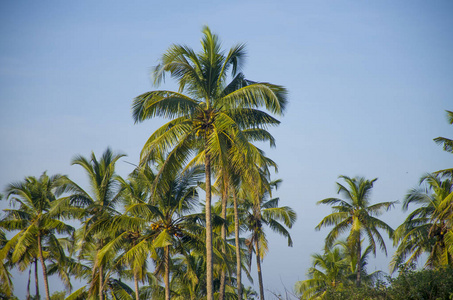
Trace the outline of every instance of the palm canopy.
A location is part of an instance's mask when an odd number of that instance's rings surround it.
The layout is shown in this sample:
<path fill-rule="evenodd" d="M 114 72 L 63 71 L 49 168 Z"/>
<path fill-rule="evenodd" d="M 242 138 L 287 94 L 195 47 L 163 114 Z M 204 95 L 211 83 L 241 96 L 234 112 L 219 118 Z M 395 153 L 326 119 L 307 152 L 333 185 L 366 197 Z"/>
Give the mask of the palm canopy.
<path fill-rule="evenodd" d="M 134 122 L 140 122 L 156 116 L 173 119 L 154 132 L 143 147 L 141 158 L 144 162 L 156 152 L 170 152 L 168 159 L 176 163 L 183 164 L 190 155 L 204 153 L 197 159 L 202 162 L 202 157 L 208 150 L 211 158 L 222 155 L 227 148 L 225 143 L 230 142 L 236 147 L 252 154 L 258 150 L 250 148 L 249 140 L 270 140 L 273 144 L 273 139 L 264 129 L 268 126 L 278 125 L 279 121 L 259 108 L 263 107 L 274 114 L 282 114 L 286 105 L 286 91 L 283 87 L 269 83 L 253 82 L 246 79 L 240 71 L 245 54 L 245 46 L 241 44 L 233 47 L 226 53 L 221 50 L 221 44 L 217 35 L 211 33 L 209 27 L 203 28 L 202 51 L 198 53 L 186 46 L 172 45 L 161 58 L 153 73 L 155 85 L 160 85 L 167 71 L 179 84 L 179 92 L 174 92 L 161 90 L 148 92 L 135 98 L 132 107 Z M 226 82 L 231 71 L 232 82 Z"/>
<path fill-rule="evenodd" d="M 387 232 L 391 236 L 393 233 L 393 229 L 382 221 L 376 218 L 386 211 L 393 207 L 396 202 L 383 202 L 371 205 L 370 200 L 370 195 L 374 182 L 378 179 L 368 180 L 361 178 L 351 178 L 342 175 L 338 177 L 344 179 L 347 185 L 337 183 L 338 189 L 338 193 L 344 196 L 346 200 L 335 198 L 327 198 L 317 202 L 317 204 L 327 204 L 332 206 L 333 213 L 327 216 L 316 226 L 316 230 L 320 230 L 321 228 L 334 225 L 334 228 L 331 230 L 326 239 L 326 246 L 331 247 L 341 233 L 349 231 L 348 242 L 356 243 L 363 232 L 368 238 L 374 254 L 376 251 L 376 240 L 381 250 L 387 253 L 384 241 L 377 229 L 381 229 Z"/>
<path fill-rule="evenodd" d="M 332 206 L 333 213 L 325 217 L 314 229 L 319 230 L 323 227 L 334 226 L 326 238 L 326 248 L 330 248 L 340 235 L 349 231 L 347 241 L 352 251 L 356 252 L 357 262 L 359 264 L 361 257 L 361 242 L 362 236 L 366 236 L 373 252 L 376 256 L 376 250 L 377 246 L 387 254 L 385 243 L 379 229 L 386 231 L 390 237 L 393 235 L 393 229 L 384 222 L 377 218 L 384 212 L 389 210 L 397 202 L 383 202 L 376 204 L 370 204 L 370 195 L 373 185 L 377 178 L 370 180 L 360 177 L 351 178 L 346 176 L 341 175 L 339 178 L 343 179 L 346 183 L 346 185 L 337 182 L 338 189 L 338 193 L 344 196 L 345 200 L 337 198 L 327 198 L 317 202 L 320 204 L 327 204 Z M 360 285 L 361 277 L 361 266 L 357 265 L 357 285 Z"/>
<path fill-rule="evenodd" d="M 119 179 L 121 183 L 121 198 L 125 205 L 125 212 L 104 222 L 104 226 L 114 231 L 116 236 L 101 250 L 99 257 L 102 261 L 114 258 L 118 264 L 127 263 L 133 270 L 136 283 L 136 287 L 138 291 L 138 280 L 144 280 L 145 274 L 143 268 L 148 257 L 153 258 L 157 265 L 156 274 L 163 274 L 166 287 L 166 300 L 170 297 L 170 257 L 183 242 L 188 249 L 195 243 L 199 243 L 199 235 L 202 231 L 201 226 L 197 226 L 196 222 L 200 215 L 187 215 L 196 207 L 198 199 L 197 184 L 202 178 L 204 169 L 200 167 L 189 168 L 185 173 L 167 174 L 160 179 L 168 182 L 164 184 L 159 184 L 156 190 L 152 189 L 155 173 L 148 167 L 136 170 L 129 177 L 129 181 Z M 166 252 L 161 255 L 159 248 Z"/>
<path fill-rule="evenodd" d="M 300 294 L 302 299 L 318 299 L 322 297 L 329 287 L 335 288 L 340 285 L 348 274 L 347 270 L 348 264 L 348 258 L 345 252 L 339 247 L 332 247 L 334 248 L 325 250 L 324 254 L 312 254 L 312 267 L 309 268 L 308 273 L 309 279 L 302 281 L 296 282 L 295 288 L 296 292 Z"/>
<path fill-rule="evenodd" d="M 7 194 L 13 205 L 19 205 L 19 209 L 8 209 L 4 210 L 6 214 L 0 223 L 0 227 L 10 231 L 19 230 L 19 232 L 5 245 L 0 253 L 0 258 L 3 259 L 6 254 L 10 249 L 14 248 L 12 255 L 12 262 L 19 262 L 24 266 L 30 264 L 36 258 L 40 259 L 43 272 L 44 282 L 47 300 L 50 298 L 47 276 L 47 271 L 43 249 L 47 246 L 52 246 L 54 250 L 60 248 L 60 253 L 64 256 L 55 234 L 70 234 L 75 230 L 70 226 L 61 221 L 62 214 L 60 210 L 56 208 L 63 198 L 58 198 L 66 191 L 69 181 L 67 177 L 58 174 L 49 177 L 45 172 L 38 178 L 32 176 L 26 177 L 24 181 L 10 184 L 7 188 Z"/>
<path fill-rule="evenodd" d="M 251 233 L 249 241 L 250 245 L 253 245 L 256 239 L 259 245 L 258 253 L 257 254 L 262 261 L 268 250 L 268 241 L 263 226 L 265 225 L 275 232 L 287 238 L 288 246 L 292 246 L 293 242 L 290 234 L 287 228 L 292 228 L 297 218 L 296 212 L 292 208 L 287 206 L 279 207 L 279 198 L 268 199 L 268 192 L 267 195 L 262 198 L 259 206 L 255 205 L 253 200 L 247 200 L 242 203 L 242 206 L 245 211 L 245 224 L 247 228 Z"/>
<path fill-rule="evenodd" d="M 453 231 L 452 233 L 453 224 L 451 212 L 453 187 L 453 181 L 440 175 L 428 174 L 422 177 L 420 184 L 424 184 L 424 186 L 410 190 L 406 196 L 403 203 L 403 209 L 407 210 L 410 205 L 418 205 L 420 206 L 410 213 L 404 222 L 395 231 L 394 244 L 399 246 L 392 259 L 391 266 L 392 273 L 402 264 L 406 266 L 416 262 L 421 255 L 425 253 L 429 255 L 425 266 L 432 267 L 444 265 L 453 265 Z"/>
<path fill-rule="evenodd" d="M 91 190 L 90 193 L 86 191 L 75 183 L 71 182 L 70 189 L 72 194 L 67 200 L 70 204 L 79 209 L 77 216 L 83 223 L 77 234 L 78 240 L 77 248 L 79 258 L 91 264 L 92 270 L 89 289 L 88 293 L 91 298 L 98 296 L 100 300 L 104 299 L 104 292 L 105 284 L 110 278 L 104 278 L 105 269 L 111 266 L 111 262 L 102 262 L 98 261 L 98 254 L 101 249 L 110 240 L 109 231 L 100 230 L 98 224 L 120 213 L 116 211 L 116 204 L 120 201 L 118 181 L 115 176 L 115 164 L 125 154 L 115 153 L 108 147 L 99 159 L 92 153 L 89 159 L 78 154 L 72 161 L 72 164 L 81 166 L 87 174 Z M 82 277 L 87 275 L 79 274 Z"/>

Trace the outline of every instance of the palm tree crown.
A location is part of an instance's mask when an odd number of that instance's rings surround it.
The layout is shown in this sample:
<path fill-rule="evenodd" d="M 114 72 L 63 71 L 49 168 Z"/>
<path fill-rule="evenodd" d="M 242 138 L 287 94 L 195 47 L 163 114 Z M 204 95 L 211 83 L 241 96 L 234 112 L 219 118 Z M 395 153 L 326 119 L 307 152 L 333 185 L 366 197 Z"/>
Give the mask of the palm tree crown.
<path fill-rule="evenodd" d="M 27 265 L 31 263 L 30 259 L 37 257 L 41 262 L 43 273 L 46 296 L 47 299 L 50 299 L 47 271 L 43 249 L 47 245 L 51 245 L 54 247 L 60 247 L 56 234 L 68 234 L 73 233 L 74 229 L 60 220 L 61 212 L 55 208 L 60 200 L 58 197 L 64 192 L 68 184 L 68 180 L 66 176 L 56 175 L 50 177 L 44 172 L 39 178 L 29 176 L 24 181 L 8 185 L 7 190 L 8 196 L 12 202 L 20 205 L 19 209 L 5 209 L 6 214 L 5 218 L 1 221 L 0 226 L 8 230 L 21 230 L 5 246 L 1 251 L 7 251 L 14 246 L 14 251 L 12 255 L 13 262 L 22 261 L 21 263 Z"/>
<path fill-rule="evenodd" d="M 410 213 L 402 225 L 395 230 L 394 243 L 398 248 L 393 257 L 391 264 L 391 271 L 394 272 L 401 263 L 407 266 L 415 262 L 424 253 L 428 253 L 428 258 L 426 264 L 429 268 L 444 265 L 453 266 L 453 224 L 451 210 L 451 206 L 453 191 L 453 181 L 440 175 L 428 174 L 421 178 L 421 182 L 427 185 L 423 188 L 411 189 L 404 199 L 403 205 L 403 209 L 407 210 L 410 204 L 417 204 L 421 206 Z"/>
<path fill-rule="evenodd" d="M 325 204 L 332 205 L 333 213 L 327 216 L 316 226 L 316 230 L 320 230 L 323 227 L 334 225 L 334 227 L 329 233 L 326 238 L 326 248 L 330 248 L 338 237 L 343 233 L 349 231 L 347 241 L 350 246 L 357 254 L 357 261 L 359 264 L 361 257 L 361 238 L 365 235 L 368 239 L 368 241 L 374 254 L 376 254 L 376 244 L 378 244 L 380 249 L 387 253 L 385 243 L 378 229 L 382 229 L 392 236 L 393 230 L 390 226 L 376 217 L 389 210 L 396 202 L 383 202 L 371 205 L 370 202 L 370 193 L 374 183 L 378 179 L 368 180 L 361 178 L 350 178 L 346 176 L 339 176 L 346 182 L 347 186 L 337 182 L 338 189 L 338 193 L 343 195 L 347 200 L 343 200 L 338 198 L 329 198 L 319 201 L 318 204 Z M 361 268 L 358 264 L 357 269 L 357 284 L 360 285 L 361 277 Z"/>

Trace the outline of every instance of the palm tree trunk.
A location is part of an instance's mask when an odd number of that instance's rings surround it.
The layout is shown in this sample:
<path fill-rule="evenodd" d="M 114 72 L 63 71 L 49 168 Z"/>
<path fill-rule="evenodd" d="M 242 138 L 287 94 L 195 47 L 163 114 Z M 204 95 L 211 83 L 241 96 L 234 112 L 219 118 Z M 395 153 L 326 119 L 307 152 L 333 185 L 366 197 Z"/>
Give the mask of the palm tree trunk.
<path fill-rule="evenodd" d="M 259 247 L 258 242 L 255 238 L 255 248 L 256 254 L 257 268 L 259 283 L 260 295 L 260 299 L 263 300 L 264 300 L 264 292 L 262 276 L 261 267 L 261 261 L 259 253 Z"/>
<path fill-rule="evenodd" d="M 50 296 L 48 282 L 46 265 L 45 264 L 43 254 L 41 240 L 41 236 L 38 232 L 38 243 L 39 255 L 41 263 L 43 274 L 44 285 L 46 294 L 46 299 L 49 300 L 50 300 Z"/>
<path fill-rule="evenodd" d="M 35 269 L 34 267 L 35 282 L 35 286 L 36 290 L 35 295 L 38 300 L 40 299 L 39 285 L 38 276 L 38 260 L 39 259 L 35 258 L 34 265 Z"/>
<path fill-rule="evenodd" d="M 170 300 L 170 290 L 169 271 L 169 246 L 165 246 L 164 262 L 165 268 L 164 282 L 165 284 L 165 300 Z"/>
<path fill-rule="evenodd" d="M 103 300 L 103 279 L 104 281 L 103 274 L 103 267 L 101 263 L 99 265 L 99 300 Z"/>
<path fill-rule="evenodd" d="M 360 287 L 361 283 L 361 246 L 360 235 L 359 235 L 357 247 L 357 282 L 356 280 L 357 287 Z"/>
<path fill-rule="evenodd" d="M 228 194 L 228 185 L 227 180 L 225 175 L 224 178 L 222 196 L 222 203 L 221 201 L 222 208 L 221 215 L 222 219 L 226 220 L 226 210 Z M 219 300 L 224 300 L 225 294 L 226 273 L 226 269 L 224 264 L 222 264 L 220 279 Z M 225 257 L 226 253 L 225 245 L 226 241 L 226 226 L 227 225 L 223 224 L 221 230 L 221 238 L 223 243 L 222 248 L 222 252 Z"/>
<path fill-rule="evenodd" d="M 238 209 L 237 196 L 236 191 L 233 190 L 234 210 L 235 235 L 236 257 L 236 268 L 237 290 L 238 300 L 242 300 L 242 292 L 241 273 L 241 255 L 239 243 L 239 216 Z"/>
<path fill-rule="evenodd" d="M 27 286 L 27 290 L 26 299 L 29 300 L 30 298 L 30 288 L 31 276 L 32 266 L 30 266 L 28 279 Z"/>
<path fill-rule="evenodd" d="M 134 278 L 135 292 L 135 296 L 136 300 L 139 300 L 139 290 L 138 275 L 138 271 L 134 270 Z"/>
<path fill-rule="evenodd" d="M 206 206 L 205 210 L 206 220 L 206 278 L 207 296 L 207 300 L 213 300 L 213 256 L 212 235 L 211 212 L 211 165 L 210 156 L 207 152 L 207 147 L 205 147 L 205 160 L 206 194 Z"/>

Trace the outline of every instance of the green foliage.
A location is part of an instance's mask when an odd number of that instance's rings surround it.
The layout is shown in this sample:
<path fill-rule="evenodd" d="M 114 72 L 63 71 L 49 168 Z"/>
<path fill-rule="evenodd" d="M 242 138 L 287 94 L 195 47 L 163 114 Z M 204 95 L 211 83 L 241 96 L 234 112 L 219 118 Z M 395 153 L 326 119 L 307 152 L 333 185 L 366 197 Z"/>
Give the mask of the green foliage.
<path fill-rule="evenodd" d="M 440 175 L 426 174 L 421 180 L 422 187 L 415 189 L 411 189 L 404 199 L 403 206 L 403 210 L 406 210 L 410 204 L 415 204 L 419 205 L 406 219 L 397 229 L 394 236 L 394 245 L 398 244 L 398 248 L 392 259 L 391 266 L 391 270 L 394 272 L 397 266 L 403 263 L 407 266 L 417 261 L 421 254 L 428 254 L 426 265 L 432 267 L 443 266 L 448 265 L 453 266 L 453 240 L 451 239 L 453 222 L 451 207 L 453 196 L 453 181 Z"/>
<path fill-rule="evenodd" d="M 393 236 L 393 229 L 388 225 L 377 217 L 394 206 L 395 202 L 383 202 L 376 204 L 371 204 L 369 199 L 373 185 L 377 178 L 370 180 L 359 177 L 352 178 L 342 175 L 338 177 L 346 181 L 346 186 L 337 182 L 338 191 L 346 200 L 335 198 L 328 198 L 317 202 L 321 204 L 331 205 L 333 213 L 327 216 L 314 228 L 319 231 L 322 227 L 335 226 L 328 234 L 326 238 L 326 248 L 330 248 L 342 233 L 348 232 L 347 245 L 351 252 L 355 252 L 357 257 L 356 262 L 357 284 L 360 285 L 361 281 L 362 267 L 360 263 L 362 255 L 361 247 L 362 237 L 366 237 L 374 255 L 378 246 L 387 255 L 387 250 L 383 238 L 378 230 L 383 230 L 387 232 L 389 236 Z"/>
<path fill-rule="evenodd" d="M 448 138 L 442 137 L 438 137 L 434 139 L 436 143 L 443 146 L 443 150 L 445 151 L 453 154 L 453 140 Z M 453 175 L 453 168 L 449 168 L 449 169 L 440 170 L 435 172 L 435 174 Z M 453 123 L 453 112 L 451 111 L 446 110 L 447 114 L 447 120 L 450 125 L 452 125 Z"/>
<path fill-rule="evenodd" d="M 428 269 L 416 271 L 411 268 L 401 269 L 399 275 L 395 278 L 389 278 L 387 283 L 379 281 L 374 285 L 366 285 L 359 287 L 352 285 L 340 288 L 327 290 L 327 291 L 322 299 L 327 300 L 361 300 L 365 299 L 374 300 L 442 300 L 453 299 L 453 268 L 448 267 L 446 268 Z"/>
<path fill-rule="evenodd" d="M 449 267 L 439 268 L 431 270 L 430 269 L 418 271 L 415 271 L 411 269 L 403 269 L 397 278 L 390 280 L 390 286 L 388 290 L 389 299 L 396 300 L 426 300 L 449 299 L 453 299 L 453 268 Z"/>
<path fill-rule="evenodd" d="M 335 289 L 333 288 L 329 288 L 322 299 L 325 300 L 390 300 L 386 292 L 386 287 L 381 281 L 374 286 L 364 285 L 358 287 L 355 285 L 349 285 L 345 287 Z"/>
<path fill-rule="evenodd" d="M 64 300 L 66 296 L 66 292 L 62 291 L 59 291 L 55 292 L 51 295 L 50 300 Z"/>

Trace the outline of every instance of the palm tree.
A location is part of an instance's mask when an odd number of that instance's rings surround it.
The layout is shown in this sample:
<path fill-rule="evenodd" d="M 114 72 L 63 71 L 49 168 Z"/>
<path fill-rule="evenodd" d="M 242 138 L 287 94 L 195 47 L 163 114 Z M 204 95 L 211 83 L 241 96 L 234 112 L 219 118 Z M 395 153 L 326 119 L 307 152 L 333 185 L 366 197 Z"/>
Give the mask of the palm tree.
<path fill-rule="evenodd" d="M 8 230 L 20 230 L 9 242 L 14 248 L 12 256 L 13 263 L 27 257 L 29 261 L 33 255 L 26 255 L 30 251 L 36 251 L 41 264 L 46 295 L 46 299 L 50 299 L 47 268 L 45 262 L 44 247 L 50 243 L 54 246 L 59 243 L 54 234 L 68 234 L 73 233 L 74 229 L 60 220 L 61 213 L 53 208 L 61 200 L 57 198 L 65 191 L 68 181 L 67 176 L 55 175 L 50 177 L 44 172 L 39 178 L 33 177 L 26 177 L 24 181 L 10 184 L 7 188 L 7 196 L 12 201 L 13 205 L 18 204 L 20 209 L 5 209 L 6 214 L 5 218 L 0 222 L 0 226 Z M 9 245 L 4 248 L 10 248 Z"/>
<path fill-rule="evenodd" d="M 453 192 L 453 180 L 444 178 L 440 175 L 427 174 L 421 179 L 420 184 L 427 184 L 423 187 L 410 190 L 406 196 L 403 203 L 403 210 L 407 210 L 410 204 L 417 204 L 421 206 L 416 208 L 395 231 L 394 238 L 394 244 L 398 246 L 391 263 L 391 271 L 393 272 L 397 269 L 399 265 L 404 263 L 406 267 L 416 262 L 423 253 L 427 253 L 429 255 L 425 266 L 432 267 L 447 265 L 453 266 L 453 241 L 449 240 L 453 224 L 451 215 L 445 214 L 444 206 Z M 451 212 L 451 201 L 449 206 Z"/>
<path fill-rule="evenodd" d="M 261 263 L 268 250 L 268 241 L 262 225 L 267 225 L 271 230 L 286 237 L 288 241 L 288 246 L 292 246 L 292 240 L 288 231 L 285 227 L 291 228 L 296 220 L 297 216 L 294 210 L 287 206 L 282 207 L 278 207 L 279 198 L 274 198 L 270 199 L 270 191 L 262 189 L 259 196 L 259 199 L 256 200 L 254 196 L 249 194 L 247 196 L 253 198 L 245 198 L 242 207 L 245 211 L 244 219 L 246 220 L 245 225 L 252 234 L 246 242 L 249 247 L 249 252 L 251 256 L 253 250 L 256 255 L 256 260 L 260 291 L 260 299 L 264 300 L 264 287 L 262 277 Z M 281 179 L 270 183 L 270 186 L 276 188 L 281 181 Z"/>
<path fill-rule="evenodd" d="M 109 239 L 108 232 L 100 230 L 97 224 L 115 215 L 119 215 L 115 208 L 120 199 L 118 185 L 115 175 L 115 163 L 125 154 L 115 154 L 108 148 L 102 155 L 99 161 L 93 152 L 89 159 L 79 155 L 72 160 L 72 165 L 81 165 L 87 174 L 91 188 L 92 195 L 91 195 L 73 182 L 71 188 L 73 194 L 70 198 L 70 203 L 84 209 L 79 217 L 83 222 L 79 235 L 81 239 L 79 245 L 79 258 L 92 261 L 92 269 L 89 292 L 90 297 L 94 298 L 97 292 L 99 300 L 104 300 L 104 288 L 107 281 L 104 277 L 104 266 L 98 259 L 98 255 L 101 249 L 108 243 Z"/>
<path fill-rule="evenodd" d="M 203 50 L 197 54 L 188 46 L 172 45 L 162 57 L 159 64 L 154 70 L 154 84 L 159 85 L 168 71 L 179 83 L 179 92 L 163 91 L 151 91 L 135 98 L 132 106 L 134 122 L 140 122 L 146 119 L 160 116 L 173 119 L 154 132 L 144 146 L 141 155 L 142 164 L 159 152 L 168 154 L 164 168 L 177 169 L 195 155 L 192 161 L 205 164 L 206 197 L 206 245 L 207 267 L 207 300 L 213 300 L 213 262 L 211 212 L 211 163 L 224 156 L 225 144 L 230 141 L 234 148 L 251 155 L 254 150 L 248 147 L 247 138 L 240 130 L 250 128 L 261 128 L 271 125 L 276 125 L 280 122 L 258 108 L 264 107 L 274 114 L 282 114 L 286 103 L 286 91 L 283 87 L 267 83 L 260 83 L 246 80 L 243 74 L 238 72 L 245 54 L 243 43 L 234 47 L 227 53 L 222 52 L 218 36 L 212 33 L 207 26 L 203 30 L 204 37 L 201 42 Z M 233 78 L 230 83 L 226 81 L 230 70 Z M 255 139 L 260 139 L 260 135 L 255 135 Z"/>
<path fill-rule="evenodd" d="M 341 240 L 335 243 L 334 246 L 340 246 L 346 258 L 348 266 L 347 270 L 345 272 L 347 278 L 346 278 L 344 282 L 349 284 L 348 280 L 349 281 L 354 282 L 357 276 L 358 266 L 360 265 L 361 276 L 362 282 L 369 284 L 373 283 L 383 275 L 381 271 L 376 271 L 368 274 L 366 267 L 368 265 L 369 255 L 373 252 L 371 244 L 362 252 L 362 255 L 359 263 L 357 263 L 357 257 L 354 249 L 351 249 L 347 241 Z M 363 245 L 363 238 L 361 242 Z"/>
<path fill-rule="evenodd" d="M 142 213 L 138 212 L 134 215 L 127 209 L 136 204 L 145 204 L 150 195 L 149 181 L 151 177 L 151 183 L 154 179 L 154 175 L 149 168 L 142 170 L 136 170 L 130 174 L 127 181 L 118 176 L 117 179 L 121 185 L 121 197 L 125 209 L 124 213 L 113 217 L 102 223 L 103 230 L 110 230 L 114 236 L 110 242 L 103 247 L 98 258 L 100 261 L 111 260 L 115 260 L 118 265 L 122 264 L 130 267 L 132 271 L 132 276 L 134 281 L 135 293 L 135 299 L 139 300 L 139 281 L 145 281 L 147 278 L 149 283 L 154 277 L 147 273 L 147 259 L 151 250 L 147 248 L 148 244 L 144 244 L 142 248 L 137 249 L 136 247 L 147 233 L 148 221 Z M 131 259 L 127 260 L 125 256 L 129 251 L 135 251 L 133 255 L 127 255 Z"/>
<path fill-rule="evenodd" d="M 306 280 L 297 282 L 295 286 L 295 291 L 302 296 L 302 299 L 315 299 L 322 298 L 328 288 L 336 288 L 342 285 L 345 281 L 347 275 L 348 263 L 348 258 L 345 252 L 339 247 L 333 247 L 333 249 L 326 249 L 323 254 L 315 254 L 311 255 L 312 259 L 312 266 L 308 271 L 308 275 L 310 278 Z"/>
<path fill-rule="evenodd" d="M 378 179 L 368 180 L 361 177 L 350 178 L 342 175 L 338 177 L 346 181 L 347 187 L 337 182 L 338 189 L 338 193 L 343 195 L 347 200 L 343 200 L 338 198 L 327 198 L 316 203 L 332 205 L 333 213 L 325 217 L 314 229 L 319 230 L 323 227 L 334 225 L 334 227 L 329 233 L 326 238 L 326 249 L 331 247 L 340 234 L 349 230 L 349 234 L 347 240 L 349 247 L 355 251 L 357 259 L 357 277 L 356 282 L 359 287 L 361 283 L 362 272 L 360 263 L 362 255 L 361 246 L 361 240 L 364 235 L 367 237 L 374 254 L 376 254 L 376 239 L 380 249 L 387 253 L 385 243 L 378 229 L 385 230 L 391 237 L 393 234 L 393 229 L 387 224 L 376 217 L 389 210 L 396 202 L 383 202 L 376 204 L 370 205 L 370 193 L 374 183 Z"/>
<path fill-rule="evenodd" d="M 221 199 L 221 217 L 226 220 L 227 206 L 227 202 L 230 194 L 233 194 L 234 222 L 235 226 L 234 230 L 235 234 L 236 256 L 236 269 L 237 295 L 238 299 L 242 299 L 241 259 L 239 240 L 239 220 L 237 202 L 237 194 L 242 182 L 250 182 L 253 187 L 255 184 L 255 179 L 260 173 L 259 169 L 267 171 L 267 168 L 272 167 L 277 171 L 277 165 L 270 159 L 264 156 L 264 152 L 257 148 L 250 142 L 249 147 L 253 149 L 256 155 L 249 157 L 245 154 L 233 148 L 227 143 L 228 146 L 227 157 L 220 157 L 219 161 L 214 164 L 214 172 L 217 176 L 216 184 L 218 188 Z M 271 134 L 264 129 L 256 128 L 242 130 L 242 132 L 248 139 L 252 139 L 257 136 L 260 136 L 261 141 L 269 141 L 271 147 L 275 147 L 275 142 Z M 226 271 L 224 266 L 221 271 L 219 298 L 224 300 Z M 221 237 L 225 246 L 227 236 L 226 229 L 226 223 L 223 223 L 221 231 Z M 222 251 L 225 256 L 226 247 L 222 245 Z"/>
<path fill-rule="evenodd" d="M 193 209 L 198 199 L 197 184 L 202 178 L 203 168 L 197 167 L 188 170 L 182 174 L 164 174 L 167 176 L 161 178 L 161 183 L 155 191 L 156 195 L 150 193 L 154 177 L 149 167 L 137 172 L 140 177 L 138 182 L 123 183 L 122 197 L 126 202 L 125 213 L 110 220 L 111 227 L 120 234 L 108 244 L 104 248 L 101 252 L 101 257 L 111 250 L 115 253 L 120 249 L 125 249 L 124 253 L 120 255 L 118 262 L 126 262 L 132 266 L 135 273 L 134 278 L 137 292 L 138 288 L 138 273 L 146 262 L 147 256 L 151 255 L 164 270 L 165 299 L 170 299 L 170 266 L 171 252 L 175 250 L 179 243 L 185 243 L 188 248 L 195 236 L 193 230 L 202 230 L 194 222 L 199 216 L 189 216 L 185 214 Z M 163 249 L 163 258 L 158 257 L 158 249 Z M 159 267 L 155 272 L 160 272 Z M 166 180 L 165 184 L 162 180 Z"/>

